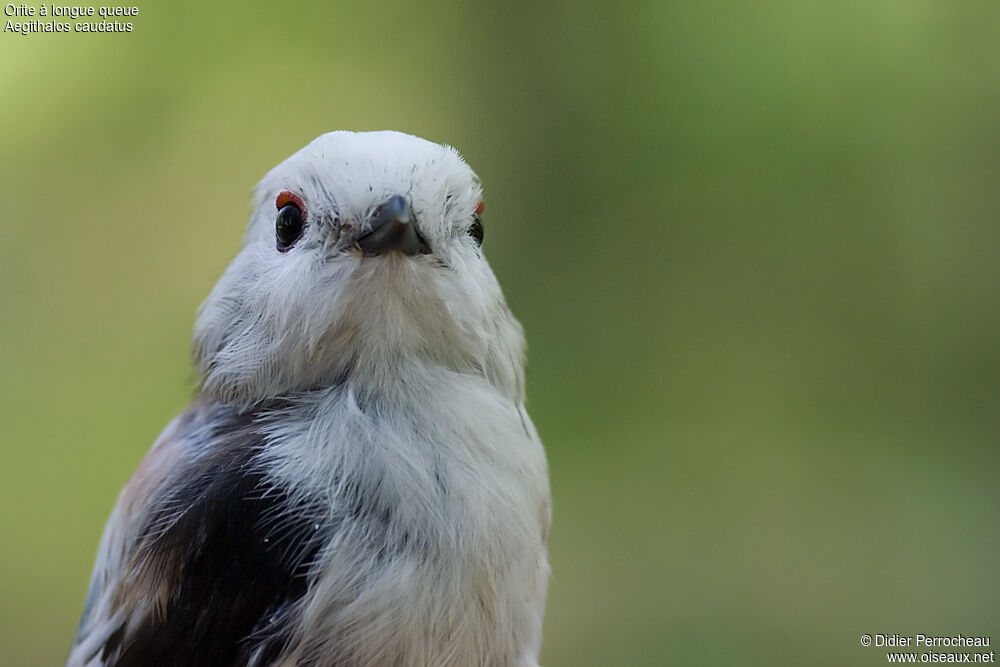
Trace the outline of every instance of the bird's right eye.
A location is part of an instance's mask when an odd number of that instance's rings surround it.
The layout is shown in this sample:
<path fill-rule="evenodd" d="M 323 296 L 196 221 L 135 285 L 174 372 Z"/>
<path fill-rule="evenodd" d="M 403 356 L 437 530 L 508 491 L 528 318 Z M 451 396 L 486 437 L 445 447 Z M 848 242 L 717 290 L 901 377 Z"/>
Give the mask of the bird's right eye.
<path fill-rule="evenodd" d="M 276 199 L 276 207 L 278 211 L 275 224 L 276 246 L 280 252 L 286 252 L 301 236 L 304 230 L 306 217 L 303 203 L 300 197 L 288 191 L 282 191 Z"/>

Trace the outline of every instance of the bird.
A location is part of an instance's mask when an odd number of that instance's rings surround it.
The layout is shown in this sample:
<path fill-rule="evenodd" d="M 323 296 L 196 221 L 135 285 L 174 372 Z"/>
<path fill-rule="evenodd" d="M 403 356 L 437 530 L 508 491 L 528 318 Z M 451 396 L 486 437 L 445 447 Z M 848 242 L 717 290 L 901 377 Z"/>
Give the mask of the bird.
<path fill-rule="evenodd" d="M 187 409 L 166 426 L 123 489 L 104 529 L 83 611 L 66 663 L 71 667 L 189 666 L 538 666 L 549 572 L 550 486 L 545 450 L 525 407 L 525 338 L 483 253 L 483 195 L 480 180 L 455 148 L 398 132 L 334 131 L 320 136 L 272 169 L 252 191 L 250 219 L 240 249 L 196 313 L 192 352 L 198 387 Z"/>

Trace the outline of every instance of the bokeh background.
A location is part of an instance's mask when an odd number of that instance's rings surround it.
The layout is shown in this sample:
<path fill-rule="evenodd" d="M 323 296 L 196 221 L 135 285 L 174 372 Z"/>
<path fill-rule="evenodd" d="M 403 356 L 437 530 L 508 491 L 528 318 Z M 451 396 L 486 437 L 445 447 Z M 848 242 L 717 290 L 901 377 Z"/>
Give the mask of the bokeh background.
<path fill-rule="evenodd" d="M 0 665 L 61 665 L 75 628 L 101 529 L 119 489 L 162 427 L 185 406 L 196 384 L 187 353 L 195 310 L 238 247 L 252 185 L 272 166 L 322 132 L 337 128 L 402 130 L 457 146 L 482 177 L 487 191 L 486 251 L 529 338 L 529 408 L 547 444 L 555 499 L 551 586 L 543 658 L 546 665 L 884 665 L 884 652 L 859 646 L 861 633 L 1000 635 L 1000 450 L 1000 3 L 972 1 L 583 3 L 422 2 L 409 5 L 251 2 L 225 7 L 196 2 L 142 4 L 131 35 L 0 35 Z"/>

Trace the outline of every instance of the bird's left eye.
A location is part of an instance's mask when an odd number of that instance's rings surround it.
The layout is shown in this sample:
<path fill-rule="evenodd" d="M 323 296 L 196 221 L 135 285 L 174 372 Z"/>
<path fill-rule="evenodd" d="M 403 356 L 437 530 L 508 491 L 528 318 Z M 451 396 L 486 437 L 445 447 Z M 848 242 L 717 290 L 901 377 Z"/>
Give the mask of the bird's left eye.
<path fill-rule="evenodd" d="M 279 252 L 286 252 L 301 236 L 304 230 L 306 217 L 303 203 L 300 197 L 291 192 L 283 191 L 278 196 L 275 203 L 278 210 L 275 225 L 276 245 Z"/>
<path fill-rule="evenodd" d="M 477 245 L 482 245 L 484 234 L 484 230 L 482 222 L 479 216 L 477 215 L 473 218 L 473 222 L 469 229 L 468 233 L 475 241 Z"/>
<path fill-rule="evenodd" d="M 484 209 L 484 203 L 481 199 L 477 204 L 473 218 L 473 222 L 468 231 L 469 235 L 476 241 L 476 244 L 481 246 L 484 238 L 484 229 L 482 221 L 480 217 Z"/>

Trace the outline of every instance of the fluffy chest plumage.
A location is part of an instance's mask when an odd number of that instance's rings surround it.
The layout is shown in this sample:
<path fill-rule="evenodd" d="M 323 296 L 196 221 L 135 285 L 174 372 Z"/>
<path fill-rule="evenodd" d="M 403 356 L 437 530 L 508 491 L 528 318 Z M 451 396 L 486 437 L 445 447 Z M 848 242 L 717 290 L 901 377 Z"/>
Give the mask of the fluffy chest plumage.
<path fill-rule="evenodd" d="M 342 653 L 343 664 L 514 664 L 538 641 L 547 567 L 545 560 L 549 505 L 546 468 L 542 449 L 522 408 L 505 401 L 483 383 L 468 377 L 422 378 L 423 391 L 411 396 L 395 395 L 395 405 L 369 404 L 348 389 L 319 398 L 311 405 L 297 406 L 311 417 L 304 419 L 278 415 L 266 428 L 274 444 L 263 457 L 274 479 L 293 481 L 315 497 L 330 498 L 331 523 L 337 527 L 317 563 L 315 582 L 302 607 L 299 655 Z"/>
<path fill-rule="evenodd" d="M 106 636 L 94 655 L 104 664 L 131 665 L 157 654 L 160 664 L 471 665 L 514 664 L 537 643 L 544 595 L 548 494 L 542 450 L 517 406 L 480 405 L 495 417 L 472 424 L 440 409 L 431 423 L 414 417 L 417 413 L 364 404 L 345 387 L 264 413 L 238 416 L 219 406 L 199 406 L 173 426 L 168 441 L 159 443 L 150 458 L 172 449 L 176 464 L 138 473 L 119 503 L 128 505 L 131 488 L 155 489 L 128 525 L 134 549 L 117 562 L 108 558 L 109 575 L 117 578 L 111 596 L 101 602 Z M 495 402 L 495 397 L 473 385 L 463 393 L 467 405 Z M 424 406 L 451 399 L 430 393 L 423 395 Z"/>

